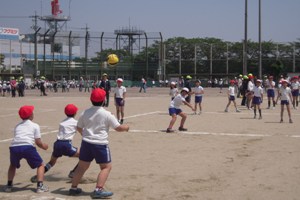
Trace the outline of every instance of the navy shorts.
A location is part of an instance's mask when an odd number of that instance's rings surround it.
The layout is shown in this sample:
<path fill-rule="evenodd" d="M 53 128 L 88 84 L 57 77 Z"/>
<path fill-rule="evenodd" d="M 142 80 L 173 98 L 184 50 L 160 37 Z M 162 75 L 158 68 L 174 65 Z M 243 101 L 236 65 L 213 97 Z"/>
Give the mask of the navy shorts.
<path fill-rule="evenodd" d="M 58 140 L 54 143 L 53 147 L 53 151 L 52 156 L 56 157 L 56 158 L 64 156 L 68 156 L 70 157 L 74 156 L 77 151 L 77 148 L 72 146 L 72 142 L 69 140 Z"/>
<path fill-rule="evenodd" d="M 267 92 L 267 97 L 275 97 L 275 93 L 273 89 L 268 89 Z"/>
<path fill-rule="evenodd" d="M 124 106 L 125 102 L 124 103 L 123 98 L 115 98 L 116 105 L 119 106 Z"/>
<path fill-rule="evenodd" d="M 201 103 L 202 101 L 202 96 L 195 96 L 195 103 Z"/>
<path fill-rule="evenodd" d="M 287 100 L 281 100 L 281 105 L 289 105 L 289 101 Z"/>
<path fill-rule="evenodd" d="M 10 161 L 11 165 L 15 166 L 16 168 L 20 168 L 20 160 L 24 158 L 32 169 L 38 168 L 43 162 L 42 158 L 40 156 L 37 151 L 35 147 L 30 145 L 25 145 L 27 146 L 16 146 L 10 147 Z"/>
<path fill-rule="evenodd" d="M 179 114 L 183 111 L 181 109 L 173 108 L 169 108 L 169 115 L 172 116 L 174 114 L 178 115 Z"/>
<path fill-rule="evenodd" d="M 97 164 L 111 163 L 111 156 L 109 146 L 107 145 L 92 144 L 82 140 L 79 159 L 86 162 L 90 162 L 94 159 L 95 159 Z"/>
<path fill-rule="evenodd" d="M 254 96 L 252 102 L 252 103 L 256 105 L 260 105 L 262 101 L 261 102 L 261 97 L 258 97 Z"/>
<path fill-rule="evenodd" d="M 296 97 L 299 96 L 299 90 L 293 90 L 292 92 L 292 96 Z"/>
<path fill-rule="evenodd" d="M 231 96 L 230 94 L 229 99 L 231 101 L 235 101 L 235 96 Z"/>

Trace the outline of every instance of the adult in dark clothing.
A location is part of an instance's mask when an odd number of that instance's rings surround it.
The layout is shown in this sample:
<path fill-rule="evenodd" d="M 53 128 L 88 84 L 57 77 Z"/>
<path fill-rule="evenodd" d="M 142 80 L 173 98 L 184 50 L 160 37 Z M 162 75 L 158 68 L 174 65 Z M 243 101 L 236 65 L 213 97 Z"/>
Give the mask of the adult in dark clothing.
<path fill-rule="evenodd" d="M 102 76 L 101 83 L 100 81 L 99 88 L 100 88 L 106 91 L 106 100 L 104 101 L 104 105 L 102 106 L 108 107 L 109 105 L 109 96 L 111 89 L 110 81 L 107 78 L 108 75 L 105 72 Z"/>
<path fill-rule="evenodd" d="M 248 86 L 248 81 L 249 83 L 248 76 L 244 76 L 243 79 L 242 84 L 241 91 L 240 91 L 242 96 L 243 96 L 241 103 L 242 106 L 245 106 L 246 105 L 246 101 L 247 97 L 246 97 Z"/>
<path fill-rule="evenodd" d="M 190 82 L 192 78 L 189 74 L 188 76 L 187 74 L 186 79 L 184 86 L 185 87 L 189 89 L 189 92 L 186 98 L 185 98 L 188 103 L 190 103 L 191 99 L 191 91 L 192 91 L 191 87 L 191 83 Z"/>
<path fill-rule="evenodd" d="M 23 79 L 19 81 L 18 86 L 18 93 L 19 97 L 24 97 L 25 84 L 23 80 Z"/>

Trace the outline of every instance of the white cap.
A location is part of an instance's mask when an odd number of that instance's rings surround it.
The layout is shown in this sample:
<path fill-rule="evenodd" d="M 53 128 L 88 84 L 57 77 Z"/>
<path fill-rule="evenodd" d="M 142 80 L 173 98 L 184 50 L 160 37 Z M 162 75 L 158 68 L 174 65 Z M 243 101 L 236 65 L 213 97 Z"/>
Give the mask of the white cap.
<path fill-rule="evenodd" d="M 174 85 L 175 85 L 177 84 L 173 81 L 169 84 Z"/>
<path fill-rule="evenodd" d="M 258 79 L 255 81 L 258 82 L 262 83 L 262 80 Z"/>
<path fill-rule="evenodd" d="M 118 82 L 123 82 L 123 79 L 122 78 L 118 78 L 117 81 Z"/>
<path fill-rule="evenodd" d="M 185 92 L 189 93 L 189 89 L 185 87 L 181 90 L 183 91 L 187 91 Z"/>

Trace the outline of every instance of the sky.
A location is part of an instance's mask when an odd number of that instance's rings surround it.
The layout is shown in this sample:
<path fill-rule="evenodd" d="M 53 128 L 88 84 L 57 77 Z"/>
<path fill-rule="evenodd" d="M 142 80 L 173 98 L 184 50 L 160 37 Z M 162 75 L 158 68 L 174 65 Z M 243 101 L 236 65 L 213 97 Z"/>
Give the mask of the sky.
<path fill-rule="evenodd" d="M 114 32 L 114 30 L 124 27 L 136 27 L 147 32 L 161 32 L 163 39 L 175 37 L 196 38 L 213 37 L 228 41 L 236 42 L 244 40 L 244 32 L 245 0 L 59 0 L 61 10 L 63 10 L 63 15 L 71 17 L 71 21 L 66 24 L 71 29 L 79 29 L 88 26 L 91 32 Z M 300 0 L 261 0 L 262 16 L 262 41 L 287 42 L 297 41 L 300 37 Z M 33 16 L 36 10 L 38 15 L 51 15 L 51 0 L 0 0 L 1 4 L 0 11 L 0 27 L 19 28 L 21 33 L 31 33 L 32 19 L 28 16 Z M 258 14 L 259 0 L 248 0 L 248 39 L 254 41 L 258 41 Z M 24 16 L 24 18 L 18 18 L 18 16 Z M 42 22 L 39 26 L 44 26 Z"/>

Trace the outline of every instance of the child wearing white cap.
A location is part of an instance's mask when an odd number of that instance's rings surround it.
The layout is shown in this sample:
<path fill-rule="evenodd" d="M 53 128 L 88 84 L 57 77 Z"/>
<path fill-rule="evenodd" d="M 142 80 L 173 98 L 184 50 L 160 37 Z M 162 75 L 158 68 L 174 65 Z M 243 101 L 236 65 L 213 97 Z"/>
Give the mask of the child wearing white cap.
<path fill-rule="evenodd" d="M 170 84 L 170 90 L 169 95 L 171 96 L 171 100 L 173 100 L 178 93 L 178 89 L 175 82 L 172 81 Z"/>
<path fill-rule="evenodd" d="M 114 94 L 115 104 L 116 108 L 117 118 L 120 124 L 123 124 L 124 118 L 124 109 L 125 103 L 126 89 L 127 88 L 122 85 L 123 81 L 123 79 L 122 78 L 118 78 L 116 82 L 117 83 L 117 87 L 114 90 Z"/>
<path fill-rule="evenodd" d="M 184 104 L 191 108 L 194 112 L 195 110 L 190 103 L 188 103 L 185 99 L 186 97 L 189 93 L 189 89 L 185 87 L 184 87 L 178 95 L 171 101 L 169 109 L 169 114 L 172 118 L 166 131 L 168 133 L 174 132 L 174 130 L 172 130 L 172 128 L 176 121 L 178 115 L 182 117 L 178 131 L 187 131 L 187 129 L 183 127 L 186 120 L 187 116 L 180 108 L 181 105 Z"/>

